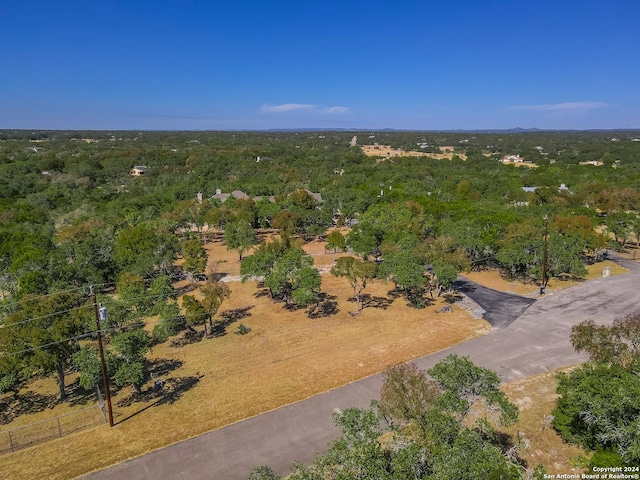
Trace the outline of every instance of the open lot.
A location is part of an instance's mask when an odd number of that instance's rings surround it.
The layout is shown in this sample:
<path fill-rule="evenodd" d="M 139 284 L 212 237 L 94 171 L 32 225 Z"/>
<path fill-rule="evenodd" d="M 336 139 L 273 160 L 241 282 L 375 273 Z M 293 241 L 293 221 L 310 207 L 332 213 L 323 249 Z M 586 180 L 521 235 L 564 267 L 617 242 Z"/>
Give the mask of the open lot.
<path fill-rule="evenodd" d="M 70 478 L 300 400 L 374 374 L 394 364 L 412 359 L 489 332 L 487 321 L 474 319 L 465 311 L 454 305 L 451 313 L 436 313 L 445 302 L 442 298 L 421 310 L 409 308 L 404 299 L 388 296 L 393 284 L 373 283 L 363 292 L 368 295 L 363 311 L 357 316 L 349 315 L 355 306 L 350 299 L 352 291 L 345 280 L 324 274 L 322 290 L 335 310 L 332 315 L 311 319 L 304 310 L 290 311 L 281 303 L 275 303 L 254 283 L 229 282 L 232 294 L 223 304 L 220 314 L 232 319 L 225 336 L 172 347 L 171 341 L 155 346 L 148 356 L 152 371 L 166 382 L 163 395 L 152 391 L 150 380 L 143 388 L 144 395 L 137 399 L 128 387 L 117 391 L 113 397 L 116 427 L 112 429 L 105 425 L 74 433 L 66 437 L 0 456 L 0 467 L 5 477 L 15 479 L 52 478 Z M 54 379 L 41 379 L 13 399 L 3 395 L 0 400 L 15 408 L 35 393 L 48 400 L 46 407 L 21 416 L 15 421 L 2 426 L 5 430 L 94 404 L 94 395 L 78 396 L 72 405 L 55 402 L 56 385 Z M 218 262 L 218 272 L 238 275 L 237 253 L 227 251 L 223 245 L 211 243 L 208 247 L 212 258 Z M 333 254 L 324 255 L 324 246 L 312 244 L 306 247 L 315 253 L 318 266 L 332 264 Z M 247 335 L 236 335 L 232 332 L 240 321 L 253 330 Z"/>
<path fill-rule="evenodd" d="M 491 327 L 483 320 L 475 320 L 454 305 L 453 313 L 441 314 L 435 312 L 445 303 L 442 299 L 422 310 L 409 309 L 404 299 L 388 296 L 393 285 L 377 283 L 367 287 L 368 303 L 359 316 L 352 316 L 351 290 L 346 281 L 325 274 L 322 278 L 326 301 L 334 303 L 336 311 L 328 316 L 312 319 L 303 311 L 290 311 L 271 301 L 254 283 L 229 282 L 232 294 L 220 310 L 233 319 L 224 336 L 176 346 L 169 342 L 156 346 L 149 356 L 152 371 L 167 383 L 164 394 L 152 393 L 150 381 L 143 389 L 145 394 L 136 399 L 129 388 L 115 392 L 114 399 L 117 426 L 112 429 L 103 425 L 0 457 L 0 466 L 8 478 L 70 478 L 274 409 L 369 376 L 393 364 L 409 360 L 488 333 Z M 61 414 L 95 403 L 92 395 L 77 396 L 73 403 L 57 404 L 55 400 L 56 385 L 52 379 L 40 379 L 30 386 L 30 392 L 39 395 L 45 406 L 2 426 L 4 430 Z M 218 271 L 233 276 L 239 273 L 238 256 L 219 243 L 212 243 L 207 246 L 212 261 L 217 263 Z M 305 246 L 319 268 L 329 268 L 333 261 L 333 253 L 325 253 L 322 242 L 314 242 Z M 506 291 L 522 283 L 505 281 L 495 272 L 480 272 L 480 283 Z M 232 334 L 239 321 L 253 330 L 245 336 Z M 4 396 L 0 400 L 13 408 L 17 406 Z M 592 276 L 598 276 L 603 264 L 593 268 Z M 22 390 L 18 398 L 27 399 L 27 392 Z"/>
<path fill-rule="evenodd" d="M 440 147 L 441 153 L 429 153 L 418 151 L 408 151 L 401 149 L 395 149 L 386 145 L 364 145 L 360 147 L 367 156 L 380 156 L 385 158 L 402 157 L 407 157 L 411 156 L 416 157 L 427 157 L 437 159 L 444 159 L 451 160 L 455 154 L 463 160 L 466 160 L 466 154 L 459 152 L 454 152 L 453 147 Z"/>

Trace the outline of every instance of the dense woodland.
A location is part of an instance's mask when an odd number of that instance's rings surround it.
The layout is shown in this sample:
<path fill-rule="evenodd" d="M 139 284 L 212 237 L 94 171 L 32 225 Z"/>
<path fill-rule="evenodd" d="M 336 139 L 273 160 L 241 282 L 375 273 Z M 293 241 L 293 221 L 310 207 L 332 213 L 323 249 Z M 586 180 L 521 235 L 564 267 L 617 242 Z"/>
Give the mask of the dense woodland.
<path fill-rule="evenodd" d="M 424 306 L 426 298 L 447 291 L 460 271 L 498 267 L 510 278 L 539 283 L 549 277 L 574 278 L 585 274 L 584 264 L 600 259 L 607 248 L 621 249 L 640 237 L 640 131 L 480 133 L 306 131 L 302 132 L 0 131 L 0 392 L 15 390 L 35 374 L 56 374 L 62 400 L 65 396 L 65 376 L 73 367 L 82 370 L 81 384 L 90 390 L 100 376 L 93 339 L 96 329 L 88 286 L 94 285 L 100 301 L 110 308 L 104 329 L 109 339 L 107 362 L 116 385 L 133 385 L 137 390 L 146 379 L 144 356 L 154 341 L 163 341 L 180 331 L 195 332 L 200 325 L 204 334 L 215 330 L 213 317 L 229 292 L 211 272 L 205 272 L 206 254 L 202 245 L 217 235 L 239 254 L 243 279 L 262 277 L 272 297 L 293 306 L 315 308 L 321 293 L 320 275 L 299 245 L 314 238 L 327 238 L 327 248 L 352 254 L 337 261 L 332 273 L 350 283 L 356 299 L 374 277 L 391 281 L 416 309 Z M 349 145 L 355 135 L 359 145 L 376 144 L 433 154 L 452 147 L 455 155 L 450 160 L 405 156 L 384 159 L 366 156 L 359 147 Z M 186 276 L 202 283 L 203 299 L 185 295 L 179 308 L 172 282 Z M 258 242 L 260 228 L 280 232 L 280 240 L 258 246 L 251 255 L 243 255 Z M 519 155 L 537 167 L 506 165 L 499 160 L 506 155 Z M 152 336 L 140 328 L 142 320 L 153 314 L 161 318 Z M 250 198 L 214 198 L 216 192 L 244 191 Z M 336 226 L 352 227 L 346 235 L 327 231 Z M 146 166 L 145 175 L 131 176 L 133 166 Z M 545 239 L 549 250 L 544 277 L 542 261 Z"/>

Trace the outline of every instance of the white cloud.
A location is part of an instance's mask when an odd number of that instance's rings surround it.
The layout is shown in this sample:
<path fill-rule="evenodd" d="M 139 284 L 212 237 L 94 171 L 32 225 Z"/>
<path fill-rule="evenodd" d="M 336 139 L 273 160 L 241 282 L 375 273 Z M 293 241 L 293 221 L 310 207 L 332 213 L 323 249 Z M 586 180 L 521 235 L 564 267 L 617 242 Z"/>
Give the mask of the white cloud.
<path fill-rule="evenodd" d="M 292 103 L 288 104 L 274 105 L 263 104 L 260 110 L 263 113 L 278 113 L 294 111 L 313 111 L 316 107 L 315 105 L 303 104 L 297 104 Z"/>
<path fill-rule="evenodd" d="M 349 112 L 349 110 L 347 107 L 339 106 L 334 106 L 326 108 L 322 112 L 324 113 L 329 114 L 341 114 Z"/>
<path fill-rule="evenodd" d="M 589 110 L 600 108 L 608 106 L 608 104 L 601 102 L 564 102 L 566 103 L 550 104 L 528 105 L 517 105 L 507 108 L 510 110 L 533 111 L 564 112 L 583 112 Z"/>
<path fill-rule="evenodd" d="M 310 104 L 305 104 L 290 103 L 286 104 L 274 105 L 263 104 L 260 109 L 260 113 L 275 113 L 298 112 L 308 112 L 318 114 L 338 115 L 346 113 L 350 111 L 349 108 L 341 106 L 335 106 L 327 107 Z"/>

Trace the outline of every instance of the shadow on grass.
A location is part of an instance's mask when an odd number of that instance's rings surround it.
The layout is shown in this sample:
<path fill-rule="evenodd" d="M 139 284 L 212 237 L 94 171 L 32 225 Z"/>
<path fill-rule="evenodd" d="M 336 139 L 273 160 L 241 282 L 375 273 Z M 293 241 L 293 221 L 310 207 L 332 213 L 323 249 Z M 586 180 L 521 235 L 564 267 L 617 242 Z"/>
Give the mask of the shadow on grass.
<path fill-rule="evenodd" d="M 453 304 L 459 301 L 463 300 L 464 296 L 456 292 L 451 292 L 453 293 L 447 293 L 442 296 L 445 302 L 449 304 Z"/>
<path fill-rule="evenodd" d="M 384 297 L 373 296 L 369 294 L 360 295 L 361 305 L 362 309 L 367 308 L 375 308 L 385 310 L 392 304 L 393 300 L 388 298 Z M 354 301 L 355 303 L 355 298 L 351 297 L 348 301 Z"/>
<path fill-rule="evenodd" d="M 251 304 L 250 306 L 228 310 L 223 311 L 220 315 L 223 320 L 216 320 L 209 332 L 209 337 L 220 337 L 227 334 L 226 330 L 228 326 L 239 320 L 249 317 L 253 314 L 249 311 L 255 307 Z"/>
<path fill-rule="evenodd" d="M 134 393 L 117 402 L 117 407 L 127 407 L 140 402 L 152 402 L 139 410 L 117 421 L 116 424 L 120 424 L 136 416 L 153 407 L 165 404 L 173 404 L 186 392 L 198 384 L 200 379 L 204 376 L 192 376 L 170 378 L 165 381 L 161 390 L 157 389 L 152 386 L 144 390 L 140 394 Z"/>
<path fill-rule="evenodd" d="M 21 394 L 8 395 L 4 398 L 0 398 L 0 425 L 8 424 L 21 415 L 41 412 L 47 409 L 52 408 L 59 402 L 57 395 L 45 395 L 28 391 Z"/>
<path fill-rule="evenodd" d="M 260 285 L 258 285 L 259 290 L 253 295 L 256 298 L 260 298 L 268 296 L 270 296 L 270 290 L 267 288 L 260 287 Z"/>
<path fill-rule="evenodd" d="M 182 347 L 187 345 L 199 342 L 204 336 L 204 332 L 193 329 L 194 330 L 186 330 L 180 337 L 176 338 L 171 341 L 170 346 L 176 348 Z"/>
<path fill-rule="evenodd" d="M 95 401 L 96 394 L 94 389 L 88 390 L 79 385 L 79 379 L 77 379 L 66 387 L 70 392 L 67 397 L 66 402 L 68 402 L 70 406 L 85 405 L 89 402 Z"/>
<path fill-rule="evenodd" d="M 311 307 L 307 313 L 308 317 L 314 319 L 323 318 L 335 315 L 341 310 L 338 309 L 337 296 L 331 295 L 325 293 L 321 293 L 319 302 Z"/>
<path fill-rule="evenodd" d="M 179 368 L 183 365 L 183 361 L 179 360 L 171 359 L 158 359 L 148 362 L 150 363 L 149 368 L 150 377 L 152 378 L 160 376 L 165 375 Z"/>

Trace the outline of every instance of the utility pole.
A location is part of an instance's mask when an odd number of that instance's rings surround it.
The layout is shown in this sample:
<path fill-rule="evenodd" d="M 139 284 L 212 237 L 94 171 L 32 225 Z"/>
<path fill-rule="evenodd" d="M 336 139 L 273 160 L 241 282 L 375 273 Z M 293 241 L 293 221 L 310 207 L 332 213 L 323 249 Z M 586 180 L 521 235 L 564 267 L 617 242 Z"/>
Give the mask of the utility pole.
<path fill-rule="evenodd" d="M 543 252 L 542 273 L 542 281 L 540 287 L 540 295 L 544 295 L 548 280 L 547 277 L 547 248 L 548 226 L 548 215 L 545 214 L 544 219 L 544 248 Z"/>
<path fill-rule="evenodd" d="M 107 405 L 110 428 L 114 426 L 113 413 L 112 405 L 108 380 L 103 348 L 101 331 L 100 318 L 96 296 L 93 286 L 91 286 L 90 289 L 96 320 L 97 336 L 99 347 L 100 358 L 103 381 L 103 385 L 105 392 L 105 398 Z"/>

